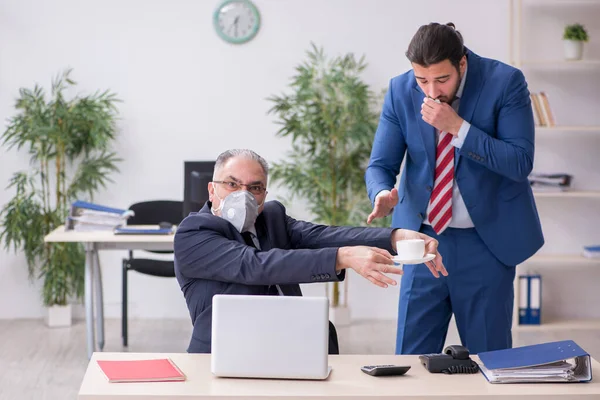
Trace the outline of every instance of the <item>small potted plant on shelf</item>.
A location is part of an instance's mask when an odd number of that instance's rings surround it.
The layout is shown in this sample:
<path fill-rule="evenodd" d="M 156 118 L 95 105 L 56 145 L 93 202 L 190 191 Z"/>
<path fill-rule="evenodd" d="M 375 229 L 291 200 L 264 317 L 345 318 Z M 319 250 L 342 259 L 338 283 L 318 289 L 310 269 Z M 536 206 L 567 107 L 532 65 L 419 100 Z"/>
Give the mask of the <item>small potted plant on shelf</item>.
<path fill-rule="evenodd" d="M 582 58 L 583 50 L 583 43 L 588 41 L 588 34 L 583 25 L 576 23 L 575 24 L 567 25 L 564 32 L 563 36 L 564 42 L 564 48 L 565 58 L 568 60 L 579 60 Z"/>

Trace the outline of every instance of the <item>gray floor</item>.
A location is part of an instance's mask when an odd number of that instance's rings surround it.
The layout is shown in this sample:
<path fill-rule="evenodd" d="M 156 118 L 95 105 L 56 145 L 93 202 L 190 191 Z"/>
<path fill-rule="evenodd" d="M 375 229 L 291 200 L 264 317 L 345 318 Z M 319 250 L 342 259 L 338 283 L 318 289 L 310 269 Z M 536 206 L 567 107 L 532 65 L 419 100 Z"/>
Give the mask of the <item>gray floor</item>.
<path fill-rule="evenodd" d="M 87 365 L 85 346 L 85 323 L 77 320 L 71 328 L 47 328 L 41 320 L 0 320 L 0 399 L 37 399 L 75 399 Z M 191 327 L 188 320 L 131 320 L 130 325 L 130 345 L 127 351 L 136 352 L 185 352 L 191 332 Z M 395 323 L 390 321 L 355 321 L 351 326 L 338 328 L 341 352 L 345 354 L 393 354 L 395 339 Z M 565 339 L 573 339 L 596 358 L 600 360 L 600 332 L 589 330 L 563 330 L 551 332 L 530 331 L 526 332 L 515 332 L 514 337 L 515 346 Z M 105 351 L 122 351 L 120 335 L 120 320 L 110 319 L 106 321 L 106 344 Z M 455 330 L 451 330 L 446 343 L 459 343 Z"/>

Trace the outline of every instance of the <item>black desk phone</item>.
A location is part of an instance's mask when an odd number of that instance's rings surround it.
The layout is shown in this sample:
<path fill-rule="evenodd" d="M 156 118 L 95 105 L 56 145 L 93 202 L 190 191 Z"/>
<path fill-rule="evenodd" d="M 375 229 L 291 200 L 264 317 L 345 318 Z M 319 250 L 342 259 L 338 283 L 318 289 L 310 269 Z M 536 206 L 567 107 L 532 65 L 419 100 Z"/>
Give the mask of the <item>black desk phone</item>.
<path fill-rule="evenodd" d="M 423 365 L 429 372 L 436 373 L 456 374 L 459 373 L 475 373 L 479 371 L 478 365 L 470 357 L 468 349 L 463 346 L 457 345 L 445 347 L 443 354 L 426 354 L 419 356 L 419 359 Z"/>

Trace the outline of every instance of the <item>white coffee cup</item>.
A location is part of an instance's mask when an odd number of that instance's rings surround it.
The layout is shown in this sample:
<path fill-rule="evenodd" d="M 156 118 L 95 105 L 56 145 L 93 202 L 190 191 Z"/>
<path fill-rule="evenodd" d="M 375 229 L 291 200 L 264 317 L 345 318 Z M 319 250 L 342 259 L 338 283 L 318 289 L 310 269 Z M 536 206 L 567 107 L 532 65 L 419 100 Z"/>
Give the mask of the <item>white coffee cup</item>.
<path fill-rule="evenodd" d="M 406 240 L 401 240 L 396 242 L 396 250 L 399 258 L 403 260 L 417 260 L 423 258 L 425 255 L 425 243 L 423 239 L 408 239 Z"/>

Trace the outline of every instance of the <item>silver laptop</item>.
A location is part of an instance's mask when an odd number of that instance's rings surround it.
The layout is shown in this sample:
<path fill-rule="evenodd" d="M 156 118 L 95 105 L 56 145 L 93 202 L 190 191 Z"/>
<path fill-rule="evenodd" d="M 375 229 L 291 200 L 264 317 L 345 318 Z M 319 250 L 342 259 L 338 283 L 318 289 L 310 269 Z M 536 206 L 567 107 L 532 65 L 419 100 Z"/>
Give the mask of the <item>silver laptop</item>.
<path fill-rule="evenodd" d="M 326 379 L 330 371 L 328 364 L 328 299 L 323 297 L 229 295 L 215 295 L 213 299 L 212 320 L 212 341 L 211 370 L 214 375 L 222 377 L 308 379 Z"/>

